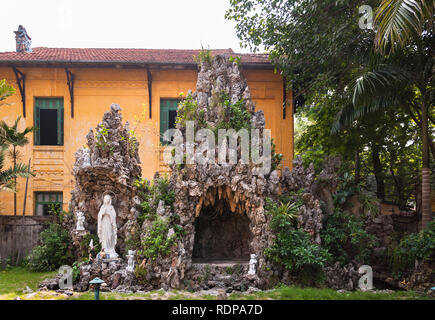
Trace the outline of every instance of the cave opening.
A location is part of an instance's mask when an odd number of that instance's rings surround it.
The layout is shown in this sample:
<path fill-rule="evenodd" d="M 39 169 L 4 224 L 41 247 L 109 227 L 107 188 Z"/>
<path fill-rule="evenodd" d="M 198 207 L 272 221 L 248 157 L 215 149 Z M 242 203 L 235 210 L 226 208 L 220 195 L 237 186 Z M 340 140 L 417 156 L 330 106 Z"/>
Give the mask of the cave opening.
<path fill-rule="evenodd" d="M 251 252 L 250 244 L 253 237 L 250 228 L 250 221 L 245 212 L 232 212 L 224 199 L 217 201 L 218 206 L 204 206 L 195 221 L 195 237 L 192 258 L 192 263 L 216 263 L 225 262 L 244 263 L 249 261 L 249 256 Z"/>

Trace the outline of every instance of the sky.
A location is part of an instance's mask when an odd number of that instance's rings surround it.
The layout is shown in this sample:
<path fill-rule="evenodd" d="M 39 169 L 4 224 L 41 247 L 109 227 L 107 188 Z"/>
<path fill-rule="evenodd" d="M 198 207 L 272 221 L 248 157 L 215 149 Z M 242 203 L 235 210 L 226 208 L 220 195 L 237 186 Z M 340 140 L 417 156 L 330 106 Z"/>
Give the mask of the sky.
<path fill-rule="evenodd" d="M 229 7 L 229 0 L 115 0 L 60 0 L 56 1 L 44 0 L 21 0 L 2 2 L 2 17 L 0 21 L 0 51 L 15 51 L 15 36 L 13 31 L 17 30 L 20 24 L 24 26 L 32 40 L 32 47 L 97 48 L 119 48 L 194 49 L 204 48 L 223 49 L 231 48 L 236 52 L 249 52 L 249 49 L 241 49 L 234 27 L 236 23 L 224 19 L 225 12 Z"/>

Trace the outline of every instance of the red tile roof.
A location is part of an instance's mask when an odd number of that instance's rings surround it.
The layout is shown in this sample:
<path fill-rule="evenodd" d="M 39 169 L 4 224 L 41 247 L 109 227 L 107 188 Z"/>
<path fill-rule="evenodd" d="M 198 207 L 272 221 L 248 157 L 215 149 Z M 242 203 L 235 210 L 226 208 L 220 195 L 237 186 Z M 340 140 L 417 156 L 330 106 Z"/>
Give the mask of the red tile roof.
<path fill-rule="evenodd" d="M 48 63 L 53 64 L 93 64 L 97 65 L 102 64 L 158 64 L 162 65 L 169 64 L 195 65 L 193 57 L 198 54 L 200 50 L 157 49 L 126 49 L 104 48 L 54 48 L 38 47 L 32 49 L 31 53 L 7 52 L 0 52 L 0 64 L 8 64 L 12 65 L 19 64 L 44 64 Z M 216 50 L 211 50 L 213 55 L 218 54 L 226 54 L 236 56 L 240 56 L 242 64 L 251 65 L 270 65 L 266 54 L 240 54 L 236 53 L 231 49 L 220 49 Z"/>

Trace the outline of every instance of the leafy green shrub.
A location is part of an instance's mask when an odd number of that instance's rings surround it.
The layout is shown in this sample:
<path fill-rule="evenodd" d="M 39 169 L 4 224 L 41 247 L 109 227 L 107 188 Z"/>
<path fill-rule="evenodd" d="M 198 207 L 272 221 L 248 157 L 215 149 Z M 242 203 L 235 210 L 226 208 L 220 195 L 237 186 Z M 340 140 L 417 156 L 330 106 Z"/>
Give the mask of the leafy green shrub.
<path fill-rule="evenodd" d="M 279 153 L 276 153 L 276 143 L 275 145 L 274 140 L 272 137 L 271 142 L 271 171 L 272 171 L 278 168 L 281 163 L 282 159 L 283 159 L 283 155 Z"/>
<path fill-rule="evenodd" d="M 359 186 L 356 184 L 354 179 L 352 175 L 351 175 L 347 172 L 344 173 L 344 174 L 339 177 L 339 184 L 338 184 L 336 193 L 333 196 L 334 201 L 334 205 L 335 207 L 339 207 L 345 204 L 348 198 L 353 195 L 359 193 Z"/>
<path fill-rule="evenodd" d="M 41 245 L 35 247 L 27 258 L 27 267 L 32 271 L 51 271 L 56 269 L 63 265 L 70 265 L 73 261 L 73 257 L 70 250 L 71 240 L 67 231 L 63 229 L 61 225 L 57 223 L 51 223 L 48 228 L 41 232 L 40 236 L 41 240 Z"/>
<path fill-rule="evenodd" d="M 166 175 L 155 180 L 150 183 L 142 179 L 137 179 L 134 184 L 138 189 L 138 194 L 141 200 L 141 211 L 137 219 L 140 226 L 143 224 L 144 220 L 154 220 L 156 214 L 156 210 L 160 201 L 162 200 L 166 206 L 173 208 L 173 204 L 175 200 L 175 196 L 174 191 L 170 190 L 169 183 L 169 179 L 167 175 Z"/>
<path fill-rule="evenodd" d="M 310 274 L 312 279 L 318 279 L 322 274 L 322 268 L 328 260 L 330 256 L 327 251 L 316 244 L 312 243 L 309 235 L 301 229 L 296 229 L 295 225 L 300 205 L 297 203 L 280 203 L 279 205 L 270 200 L 267 200 L 266 211 L 272 215 L 270 225 L 271 229 L 275 235 L 275 239 L 273 244 L 265 250 L 266 257 L 279 264 L 291 272 L 305 275 Z"/>
<path fill-rule="evenodd" d="M 301 154 L 303 160 L 303 164 L 304 168 L 308 168 L 312 163 L 313 165 L 316 173 L 319 173 L 322 169 L 326 157 L 327 157 L 326 153 L 323 149 L 322 146 L 316 146 L 310 148 L 302 153 Z"/>
<path fill-rule="evenodd" d="M 396 273 L 409 271 L 414 266 L 415 260 L 422 260 L 427 262 L 431 261 L 435 261 L 435 221 L 431 221 L 421 232 L 408 235 L 404 237 L 396 247 L 391 250 L 390 259 L 392 270 Z"/>
<path fill-rule="evenodd" d="M 14 265 L 12 257 L 8 257 L 2 261 L 0 261 L 0 270 L 2 271 L 6 271 L 12 268 Z"/>
<path fill-rule="evenodd" d="M 290 271 L 297 271 L 309 267 L 314 267 L 314 269 L 323 267 L 329 258 L 328 251 L 311 242 L 310 236 L 307 233 L 300 229 L 289 229 L 285 228 L 287 222 L 283 219 L 279 219 L 280 221 L 275 222 L 280 229 L 285 229 L 277 234 L 274 244 L 265 250 L 266 256 L 281 264 Z"/>
<path fill-rule="evenodd" d="M 101 124 L 98 129 L 96 133 L 96 146 L 103 152 L 111 151 L 109 152 L 112 153 L 113 151 L 113 147 L 109 147 L 108 134 L 109 134 L 108 130 L 105 126 Z"/>
<path fill-rule="evenodd" d="M 379 208 L 380 200 L 377 198 L 375 193 L 367 190 L 363 188 L 361 184 L 355 182 L 355 178 L 347 172 L 344 172 L 339 178 L 339 183 L 337 187 L 337 190 L 333 196 L 334 204 L 335 207 L 345 210 L 345 205 L 350 197 L 354 195 L 358 195 L 358 198 L 362 206 L 369 215 L 373 216 L 377 216 L 379 213 Z"/>
<path fill-rule="evenodd" d="M 53 204 L 49 204 L 49 214 L 55 217 L 56 219 L 56 223 L 61 224 L 65 221 L 65 218 L 71 213 L 62 210 L 61 204 L 59 203 L 51 203 Z"/>
<path fill-rule="evenodd" d="M 224 108 L 223 111 L 224 112 L 223 117 L 224 121 L 220 122 L 216 128 L 210 128 L 215 130 L 222 129 L 234 129 L 236 132 L 242 129 L 250 130 L 251 126 L 251 116 L 250 112 L 245 109 L 244 105 L 245 103 L 243 99 L 238 101 L 233 104 L 231 103 L 229 95 L 225 92 L 221 92 L 219 98 L 219 103 L 223 105 Z"/>
<path fill-rule="evenodd" d="M 85 260 L 79 261 L 75 261 L 72 265 L 72 272 L 73 282 L 76 283 L 80 278 L 80 266 L 85 263 L 86 263 L 90 262 L 86 259 Z"/>
<path fill-rule="evenodd" d="M 367 190 L 360 189 L 359 195 L 359 200 L 362 206 L 368 214 L 372 216 L 376 216 L 379 215 L 380 211 L 380 199 L 378 199 L 375 193 Z"/>
<path fill-rule="evenodd" d="M 163 255 L 167 255 L 174 241 L 176 234 L 168 239 L 167 235 L 169 230 L 169 224 L 158 216 L 154 221 L 150 229 L 148 230 L 147 235 L 142 241 L 143 249 L 141 253 L 147 258 L 156 259 L 159 254 Z"/>
<path fill-rule="evenodd" d="M 135 268 L 134 274 L 136 279 L 137 279 L 138 283 L 142 285 L 146 285 L 148 283 L 147 278 L 147 272 L 146 268 L 143 267 L 139 265 L 138 264 Z"/>
<path fill-rule="evenodd" d="M 283 221 L 281 221 L 290 227 L 295 226 L 295 222 L 297 218 L 300 205 L 298 203 L 287 201 L 281 201 L 278 203 L 267 198 L 266 203 L 266 210 L 272 213 L 275 218 L 274 220 L 273 217 L 271 222 L 272 228 L 274 228 L 274 224 L 278 222 L 281 217 Z"/>
<path fill-rule="evenodd" d="M 235 129 L 233 130 L 238 131 L 241 129 L 250 129 L 251 124 L 250 122 L 251 118 L 251 114 L 244 108 L 244 100 L 242 99 L 231 105 L 229 98 L 225 96 L 224 103 L 225 109 L 229 118 L 229 122 L 230 128 Z"/>
<path fill-rule="evenodd" d="M 229 62 L 234 63 L 234 61 L 237 65 L 238 66 L 240 67 L 241 61 L 241 57 L 234 56 L 236 57 L 230 56 L 229 58 Z"/>
<path fill-rule="evenodd" d="M 175 194 L 170 188 L 168 175 L 156 179 L 150 183 L 143 180 L 136 180 L 135 185 L 138 189 L 141 200 L 141 211 L 138 217 L 138 222 L 141 226 L 145 220 L 152 222 L 151 226 L 147 231 L 147 236 L 141 240 L 139 233 L 132 234 L 127 238 L 126 245 L 126 249 L 138 250 L 138 254 L 146 258 L 156 259 L 159 254 L 166 255 L 169 251 L 176 237 L 184 233 L 181 226 L 177 224 L 179 221 L 179 215 L 174 215 L 167 221 L 160 218 L 157 214 L 157 208 L 160 201 L 164 202 L 165 206 L 169 206 L 172 210 L 175 198 Z M 167 234 L 170 228 L 174 229 L 174 235 L 167 239 Z"/>
<path fill-rule="evenodd" d="M 151 185 L 151 192 L 153 192 L 155 196 L 154 199 L 155 197 L 154 203 L 158 205 L 158 204 L 162 199 L 164 201 L 165 205 L 170 206 L 172 209 L 175 198 L 175 194 L 171 189 L 170 191 L 169 183 L 169 179 L 167 175 L 163 175 L 165 176 L 159 178 L 159 179 L 153 181 Z"/>
<path fill-rule="evenodd" d="M 201 128 L 206 126 L 205 115 L 203 111 L 198 113 L 197 111 L 198 107 L 197 101 L 192 97 L 191 93 L 188 93 L 185 99 L 181 101 L 178 107 L 176 120 L 175 123 L 179 125 L 185 129 L 187 121 L 195 121 L 197 126 Z"/>
<path fill-rule="evenodd" d="M 322 244 L 333 256 L 335 261 L 339 262 L 343 265 L 349 263 L 352 259 L 362 263 L 369 263 L 372 251 L 377 246 L 377 241 L 374 235 L 368 234 L 365 230 L 364 221 L 354 216 L 336 209 L 333 214 L 326 217 L 321 234 Z"/>
<path fill-rule="evenodd" d="M 214 58 L 213 57 L 210 49 L 204 49 L 204 47 L 202 47 L 200 53 L 196 56 L 193 57 L 198 66 L 200 67 L 203 62 L 209 66 L 211 66 L 212 63 Z"/>

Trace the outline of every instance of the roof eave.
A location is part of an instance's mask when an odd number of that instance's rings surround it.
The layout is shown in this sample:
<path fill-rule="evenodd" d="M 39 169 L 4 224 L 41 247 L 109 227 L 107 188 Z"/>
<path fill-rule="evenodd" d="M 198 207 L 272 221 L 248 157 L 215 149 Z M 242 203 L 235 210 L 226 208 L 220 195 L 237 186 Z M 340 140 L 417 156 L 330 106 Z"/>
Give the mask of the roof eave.
<path fill-rule="evenodd" d="M 197 64 L 193 62 L 192 63 L 180 62 L 153 62 L 131 61 L 118 61 L 120 62 L 112 61 L 74 61 L 64 60 L 66 61 L 59 60 L 55 61 L 45 60 L 29 60 L 25 61 L 19 60 L 0 60 L 0 66 L 17 67 L 90 67 L 113 67 L 117 68 L 121 67 L 134 68 L 139 68 L 154 67 L 159 68 L 166 67 L 173 68 L 182 67 L 188 69 L 197 69 Z M 269 63 L 242 62 L 241 65 L 243 68 L 254 69 L 263 69 L 270 70 L 274 69 L 273 65 Z"/>

